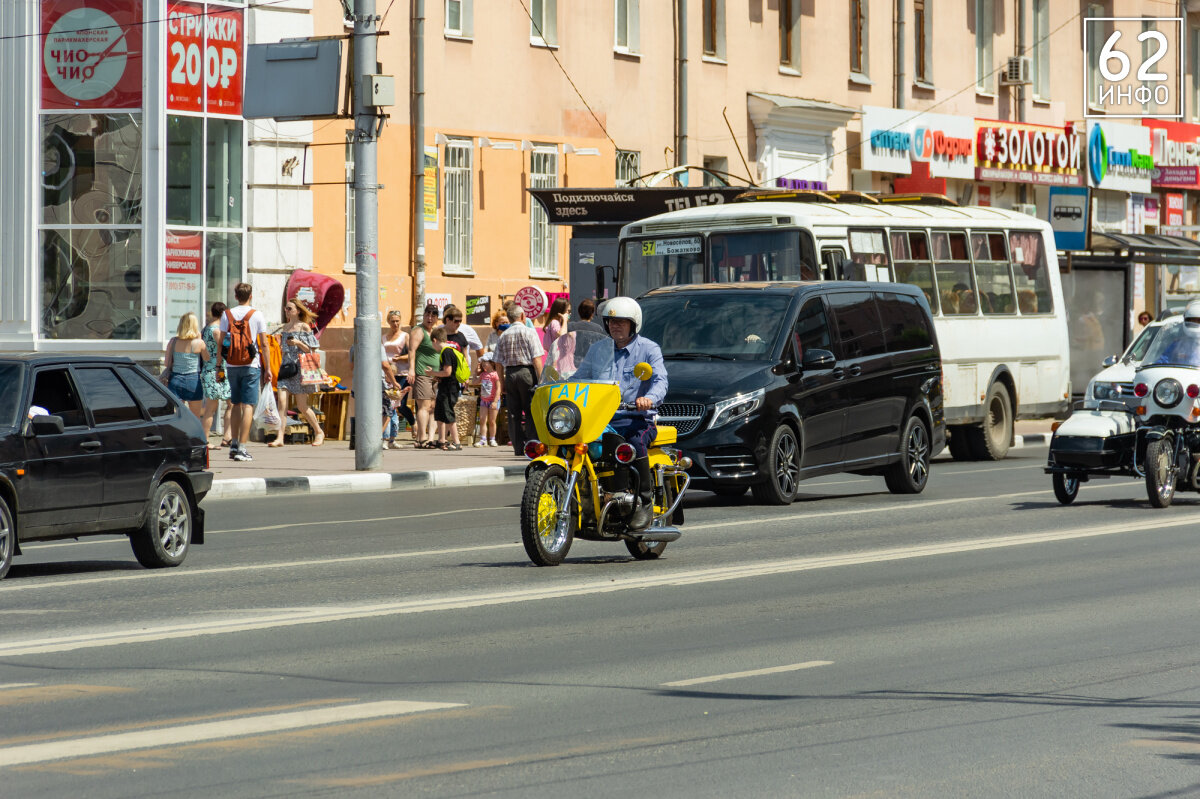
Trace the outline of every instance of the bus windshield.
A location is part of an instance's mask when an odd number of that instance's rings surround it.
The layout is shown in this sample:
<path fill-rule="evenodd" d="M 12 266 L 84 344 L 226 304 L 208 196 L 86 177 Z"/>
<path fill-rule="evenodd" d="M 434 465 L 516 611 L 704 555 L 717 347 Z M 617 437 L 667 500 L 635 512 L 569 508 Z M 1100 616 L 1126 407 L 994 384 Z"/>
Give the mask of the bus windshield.
<path fill-rule="evenodd" d="M 705 276 L 701 236 L 696 235 L 680 237 L 638 240 L 629 240 L 624 243 L 621 274 L 623 283 L 620 292 L 625 295 L 635 297 L 662 286 L 701 283 L 705 282 Z"/>

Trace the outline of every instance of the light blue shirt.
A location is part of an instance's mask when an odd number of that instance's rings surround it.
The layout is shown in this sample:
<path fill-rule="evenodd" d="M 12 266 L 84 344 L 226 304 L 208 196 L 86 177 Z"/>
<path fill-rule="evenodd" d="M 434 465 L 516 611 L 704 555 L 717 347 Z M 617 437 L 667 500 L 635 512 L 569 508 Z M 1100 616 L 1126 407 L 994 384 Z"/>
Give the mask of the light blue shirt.
<path fill-rule="evenodd" d="M 625 348 L 615 348 L 614 361 L 623 404 L 633 404 L 637 398 L 644 396 L 650 398 L 656 407 L 665 399 L 668 386 L 668 375 L 659 346 L 653 341 L 635 334 Z M 636 364 L 643 361 L 649 363 L 653 370 L 651 380 L 641 381 L 634 374 L 634 368 Z"/>

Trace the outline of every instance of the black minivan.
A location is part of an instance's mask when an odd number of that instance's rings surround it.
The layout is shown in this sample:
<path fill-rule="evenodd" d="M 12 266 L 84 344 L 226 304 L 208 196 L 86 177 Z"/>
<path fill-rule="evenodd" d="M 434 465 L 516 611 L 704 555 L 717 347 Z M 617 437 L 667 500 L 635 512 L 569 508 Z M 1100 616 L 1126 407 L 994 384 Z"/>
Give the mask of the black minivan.
<path fill-rule="evenodd" d="M 839 471 L 882 476 L 893 493 L 920 493 L 928 481 L 930 460 L 946 445 L 940 353 L 927 301 L 918 286 L 894 283 L 837 281 L 688 285 L 657 288 L 639 298 L 644 320 L 639 333 L 661 345 L 670 384 L 657 421 L 677 428 L 679 448 L 694 460 L 691 473 L 697 487 L 735 497 L 750 488 L 758 502 L 783 505 L 794 501 L 800 480 Z"/>

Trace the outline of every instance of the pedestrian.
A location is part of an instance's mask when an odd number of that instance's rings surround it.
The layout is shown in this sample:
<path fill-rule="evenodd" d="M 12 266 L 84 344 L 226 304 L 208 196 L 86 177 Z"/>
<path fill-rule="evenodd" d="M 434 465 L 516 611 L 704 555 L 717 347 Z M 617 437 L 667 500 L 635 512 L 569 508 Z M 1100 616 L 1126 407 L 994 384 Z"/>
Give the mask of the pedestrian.
<path fill-rule="evenodd" d="M 202 339 L 208 351 L 209 357 L 202 367 L 201 379 L 205 400 L 203 411 L 202 422 L 205 440 L 207 441 L 221 403 L 225 402 L 221 433 L 222 437 L 220 443 L 214 449 L 230 446 L 232 433 L 231 420 L 230 386 L 227 379 L 217 380 L 217 340 L 219 333 L 219 322 L 227 307 L 223 302 L 218 301 L 211 304 L 206 325 L 202 333 Z"/>
<path fill-rule="evenodd" d="M 489 334 L 484 350 L 495 353 L 496 344 L 500 336 L 509 326 L 509 321 L 505 308 L 499 308 L 493 315 L 491 321 L 491 326 L 492 330 Z"/>
<path fill-rule="evenodd" d="M 447 332 L 445 326 L 438 326 L 431 331 L 430 338 L 434 347 L 439 353 L 439 368 L 435 370 L 431 368 L 427 373 L 438 381 L 434 415 L 437 425 L 438 442 L 437 447 L 443 450 L 458 451 L 462 449 L 459 440 L 455 407 L 460 395 L 460 385 L 455 374 L 459 356 L 456 346 L 447 342 Z"/>
<path fill-rule="evenodd" d="M 286 322 L 277 332 L 280 338 L 282 356 L 277 394 L 280 423 L 275 439 L 267 445 L 280 448 L 284 445 L 288 419 L 287 413 L 289 394 L 295 397 L 298 412 L 308 423 L 312 431 L 311 446 L 318 447 L 324 443 L 325 435 L 312 408 L 309 404 L 308 397 L 319 390 L 319 384 L 304 384 L 301 356 L 316 353 L 320 346 L 312 330 L 313 316 L 307 307 L 296 298 L 287 302 L 284 309 Z"/>
<path fill-rule="evenodd" d="M 387 378 L 388 370 L 384 368 L 385 391 L 386 401 L 384 405 L 384 444 L 386 448 L 399 449 L 395 439 L 399 432 L 399 420 L 401 416 L 406 420 L 409 430 L 415 433 L 416 418 L 407 403 L 407 397 L 411 393 L 406 372 L 396 372 L 408 358 L 409 334 L 401 328 L 402 316 L 400 310 L 390 310 L 386 316 L 388 329 L 383 332 L 382 340 L 383 348 L 383 359 L 391 369 L 391 374 L 397 385 L 393 388 Z"/>
<path fill-rule="evenodd" d="M 409 350 L 407 379 L 412 389 L 411 394 L 415 404 L 416 426 L 414 433 L 415 448 L 436 449 L 433 412 L 436 395 L 436 382 L 428 373 L 440 369 L 440 357 L 430 338 L 430 333 L 437 323 L 438 307 L 430 304 L 425 307 L 421 323 L 409 329 Z"/>
<path fill-rule="evenodd" d="M 526 441 L 537 437 L 531 414 L 532 399 L 535 387 L 540 378 L 544 355 L 542 343 L 536 331 L 525 326 L 525 312 L 519 304 L 514 302 L 509 304 L 506 312 L 512 324 L 500 337 L 497 343 L 496 360 L 504 369 L 505 406 L 507 411 L 509 435 L 516 455 L 523 455 Z"/>
<path fill-rule="evenodd" d="M 490 351 L 486 351 L 480 356 L 479 421 L 479 437 L 475 443 L 475 447 L 498 446 L 496 439 L 497 425 L 501 391 L 501 382 L 493 355 Z"/>
<path fill-rule="evenodd" d="M 603 327 L 599 324 L 593 321 L 596 308 L 596 304 L 594 299 L 586 298 L 578 305 L 577 318 L 571 321 L 571 330 L 575 332 L 586 330 L 602 336 L 607 335 Z"/>
<path fill-rule="evenodd" d="M 555 340 L 567 332 L 567 319 L 569 315 L 569 304 L 567 298 L 559 297 L 554 300 L 549 310 L 543 330 L 543 348 L 548 353 Z"/>
<path fill-rule="evenodd" d="M 464 317 L 463 311 L 451 303 L 443 309 L 443 323 L 447 331 L 447 341 L 456 345 L 461 353 L 468 356 L 471 367 L 472 376 L 478 373 L 478 358 L 484 347 L 475 330 L 467 325 L 463 325 Z"/>
<path fill-rule="evenodd" d="M 199 322 L 195 314 L 188 311 L 181 316 L 177 326 L 177 335 L 171 339 L 166 347 L 164 373 L 168 375 L 167 386 L 177 396 L 184 401 L 191 412 L 199 419 L 203 412 L 202 408 L 204 396 L 201 381 L 201 362 L 209 360 L 209 352 L 201 338 Z"/>
<path fill-rule="evenodd" d="M 217 379 L 221 380 L 228 376 L 231 398 L 234 407 L 231 420 L 234 429 L 231 437 L 230 458 L 242 462 L 253 460 L 245 444 L 248 440 L 261 387 L 270 379 L 261 366 L 261 356 L 267 352 L 267 327 L 263 316 L 252 306 L 253 290 L 250 284 L 242 282 L 235 286 L 234 291 L 237 307 L 226 310 L 220 320 L 217 360 Z"/>

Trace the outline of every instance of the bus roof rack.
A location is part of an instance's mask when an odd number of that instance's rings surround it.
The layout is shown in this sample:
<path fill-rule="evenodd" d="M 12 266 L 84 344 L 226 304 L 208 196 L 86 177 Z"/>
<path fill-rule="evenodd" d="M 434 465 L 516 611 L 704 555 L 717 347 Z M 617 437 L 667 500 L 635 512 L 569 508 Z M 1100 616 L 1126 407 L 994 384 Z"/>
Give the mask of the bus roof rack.
<path fill-rule="evenodd" d="M 879 196 L 857 191 L 830 191 L 826 192 L 839 203 L 844 203 L 879 204 L 880 200 Z"/>
<path fill-rule="evenodd" d="M 960 204 L 945 195 L 933 193 L 914 193 L 912 194 L 901 194 L 879 195 L 878 200 L 882 203 L 892 203 L 918 205 L 956 206 Z"/>
<path fill-rule="evenodd" d="M 771 190 L 751 190 L 743 193 L 734 198 L 733 202 L 813 202 L 832 203 L 836 202 L 835 198 L 826 192 L 815 190 L 791 190 L 787 191 Z"/>

